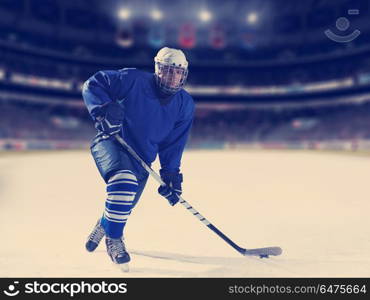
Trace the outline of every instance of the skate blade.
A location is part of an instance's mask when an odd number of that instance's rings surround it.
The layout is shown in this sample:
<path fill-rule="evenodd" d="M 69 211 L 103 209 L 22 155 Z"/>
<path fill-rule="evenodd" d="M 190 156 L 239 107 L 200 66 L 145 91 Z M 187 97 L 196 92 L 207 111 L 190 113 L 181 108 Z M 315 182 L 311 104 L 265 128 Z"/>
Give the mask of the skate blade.
<path fill-rule="evenodd" d="M 123 264 L 119 264 L 118 266 L 121 271 L 125 273 L 129 272 L 129 264 L 127 263 Z"/>

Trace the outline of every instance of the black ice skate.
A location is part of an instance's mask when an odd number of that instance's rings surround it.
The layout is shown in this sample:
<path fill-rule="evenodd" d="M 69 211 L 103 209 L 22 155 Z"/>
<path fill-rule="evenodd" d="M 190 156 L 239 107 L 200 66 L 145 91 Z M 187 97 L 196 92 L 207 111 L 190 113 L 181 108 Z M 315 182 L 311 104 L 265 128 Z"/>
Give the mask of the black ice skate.
<path fill-rule="evenodd" d="M 111 258 L 114 263 L 119 264 L 126 264 L 130 261 L 130 257 L 127 251 L 123 242 L 122 238 L 120 238 L 116 239 L 107 237 L 106 240 L 107 253 Z"/>
<path fill-rule="evenodd" d="M 102 239 L 105 235 L 105 233 L 104 229 L 101 225 L 100 222 L 100 218 L 89 236 L 87 241 L 85 245 L 87 251 L 92 252 L 96 249 Z"/>

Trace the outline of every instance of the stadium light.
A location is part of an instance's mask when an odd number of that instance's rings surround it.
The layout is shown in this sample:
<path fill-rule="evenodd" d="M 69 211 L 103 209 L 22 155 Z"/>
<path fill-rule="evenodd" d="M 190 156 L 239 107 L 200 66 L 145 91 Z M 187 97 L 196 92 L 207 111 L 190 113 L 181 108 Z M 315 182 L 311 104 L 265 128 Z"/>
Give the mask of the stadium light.
<path fill-rule="evenodd" d="M 152 19 L 158 21 L 156 20 L 161 20 L 163 16 L 162 12 L 161 11 L 157 9 L 154 9 L 151 11 L 151 15 Z"/>
<path fill-rule="evenodd" d="M 123 8 L 121 9 L 120 9 L 118 13 L 118 17 L 123 20 L 128 20 L 131 16 L 131 11 L 127 8 Z"/>
<path fill-rule="evenodd" d="M 258 19 L 258 14 L 254 12 L 247 14 L 247 23 L 252 24 L 253 24 L 257 23 Z"/>
<path fill-rule="evenodd" d="M 212 17 L 211 13 L 207 10 L 203 10 L 199 13 L 199 17 L 202 22 L 208 22 Z"/>

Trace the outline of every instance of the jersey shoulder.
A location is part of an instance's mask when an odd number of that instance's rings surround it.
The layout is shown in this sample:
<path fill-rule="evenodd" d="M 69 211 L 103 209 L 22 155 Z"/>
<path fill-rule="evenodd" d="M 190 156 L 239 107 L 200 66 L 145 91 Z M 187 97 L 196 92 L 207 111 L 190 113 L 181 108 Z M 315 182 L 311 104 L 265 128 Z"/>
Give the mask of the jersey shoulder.
<path fill-rule="evenodd" d="M 180 90 L 181 96 L 184 100 L 187 105 L 192 107 L 193 105 L 194 107 L 194 100 L 192 96 L 184 89 Z"/>
<path fill-rule="evenodd" d="M 179 96 L 181 97 L 180 108 L 182 116 L 182 118 L 186 119 L 190 119 L 193 118 L 195 107 L 194 101 L 192 97 L 186 90 L 182 89 L 182 90 L 178 92 Z"/>

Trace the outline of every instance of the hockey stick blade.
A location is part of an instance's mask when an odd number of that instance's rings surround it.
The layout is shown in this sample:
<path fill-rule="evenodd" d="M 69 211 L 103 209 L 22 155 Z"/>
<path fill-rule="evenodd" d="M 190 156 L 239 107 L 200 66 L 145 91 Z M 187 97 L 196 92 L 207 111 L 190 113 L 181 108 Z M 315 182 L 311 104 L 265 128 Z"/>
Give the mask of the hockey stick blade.
<path fill-rule="evenodd" d="M 270 255 L 275 256 L 281 255 L 282 251 L 283 250 L 279 247 L 266 247 L 264 248 L 247 249 L 243 249 L 239 252 L 243 255 L 246 256 L 258 256 L 261 258 L 268 258 Z"/>

